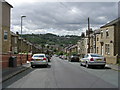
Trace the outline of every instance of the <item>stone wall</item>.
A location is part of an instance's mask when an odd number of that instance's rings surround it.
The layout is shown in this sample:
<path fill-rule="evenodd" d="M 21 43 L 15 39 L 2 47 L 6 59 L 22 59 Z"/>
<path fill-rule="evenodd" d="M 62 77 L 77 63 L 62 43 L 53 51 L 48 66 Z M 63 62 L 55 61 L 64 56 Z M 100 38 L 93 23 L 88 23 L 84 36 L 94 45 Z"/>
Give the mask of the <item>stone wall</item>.
<path fill-rule="evenodd" d="M 109 64 L 116 64 L 117 62 L 118 57 L 116 56 L 106 56 L 106 63 Z"/>
<path fill-rule="evenodd" d="M 16 56 L 17 58 L 17 66 L 20 66 L 21 64 L 21 60 L 23 65 L 24 64 L 28 62 L 26 61 L 30 61 L 31 57 L 31 55 L 28 55 L 28 56 L 25 54 L 19 55 L 21 54 L 11 54 L 13 55 L 7 54 L 1 54 L 0 57 L 2 57 L 2 60 L 0 60 L 1 62 L 0 63 L 2 64 L 2 68 L 8 68 L 9 66 L 9 60 L 10 56 Z M 22 57 L 22 61 L 21 59 Z"/>

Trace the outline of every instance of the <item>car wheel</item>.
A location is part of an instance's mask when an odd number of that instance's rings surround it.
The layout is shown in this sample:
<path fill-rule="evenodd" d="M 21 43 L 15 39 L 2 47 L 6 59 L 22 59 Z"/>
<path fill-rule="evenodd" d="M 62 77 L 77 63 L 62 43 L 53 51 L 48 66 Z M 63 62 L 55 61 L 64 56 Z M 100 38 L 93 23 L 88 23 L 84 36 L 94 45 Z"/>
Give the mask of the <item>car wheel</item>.
<path fill-rule="evenodd" d="M 32 68 L 35 66 L 31 65 Z"/>
<path fill-rule="evenodd" d="M 48 65 L 48 63 L 46 66 L 47 69 Z"/>
<path fill-rule="evenodd" d="M 83 66 L 82 62 L 80 62 L 80 66 Z"/>
<path fill-rule="evenodd" d="M 105 65 L 103 65 L 100 67 L 104 69 L 105 67 Z"/>

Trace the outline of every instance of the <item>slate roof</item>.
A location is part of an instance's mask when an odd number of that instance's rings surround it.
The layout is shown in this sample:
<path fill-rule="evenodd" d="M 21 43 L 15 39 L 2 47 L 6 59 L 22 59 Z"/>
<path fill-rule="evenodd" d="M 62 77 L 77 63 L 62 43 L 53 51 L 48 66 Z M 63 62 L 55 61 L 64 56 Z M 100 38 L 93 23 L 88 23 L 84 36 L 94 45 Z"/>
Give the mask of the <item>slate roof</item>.
<path fill-rule="evenodd" d="M 112 21 L 101 27 L 99 28 L 102 28 L 114 25 L 118 23 L 119 22 L 120 24 L 120 17 Z"/>

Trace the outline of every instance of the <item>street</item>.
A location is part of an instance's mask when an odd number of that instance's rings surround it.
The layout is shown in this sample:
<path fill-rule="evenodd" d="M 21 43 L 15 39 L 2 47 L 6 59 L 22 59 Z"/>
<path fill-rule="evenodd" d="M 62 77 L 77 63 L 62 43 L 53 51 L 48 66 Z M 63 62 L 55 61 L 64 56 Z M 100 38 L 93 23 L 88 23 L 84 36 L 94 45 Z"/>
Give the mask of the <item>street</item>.
<path fill-rule="evenodd" d="M 37 67 L 31 68 L 31 67 L 27 70 L 19 74 L 8 80 L 3 83 L 3 88 L 118 88 L 118 72 L 106 67 L 105 69 L 97 68 L 88 68 L 81 66 L 80 65 L 78 62 L 69 62 L 66 60 L 62 60 L 57 57 L 53 56 L 51 59 L 51 62 L 50 62 L 48 67 Z"/>

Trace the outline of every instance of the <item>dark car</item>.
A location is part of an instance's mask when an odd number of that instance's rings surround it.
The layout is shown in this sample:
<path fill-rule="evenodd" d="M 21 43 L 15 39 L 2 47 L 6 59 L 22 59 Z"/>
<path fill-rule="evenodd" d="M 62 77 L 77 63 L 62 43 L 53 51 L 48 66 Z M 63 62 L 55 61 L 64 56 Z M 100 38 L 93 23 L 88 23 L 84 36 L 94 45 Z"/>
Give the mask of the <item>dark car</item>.
<path fill-rule="evenodd" d="M 69 59 L 70 62 L 79 62 L 79 55 L 71 55 Z"/>
<path fill-rule="evenodd" d="M 50 55 L 46 55 L 46 56 L 48 60 L 48 62 L 50 62 L 51 56 Z"/>

